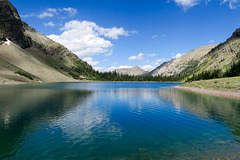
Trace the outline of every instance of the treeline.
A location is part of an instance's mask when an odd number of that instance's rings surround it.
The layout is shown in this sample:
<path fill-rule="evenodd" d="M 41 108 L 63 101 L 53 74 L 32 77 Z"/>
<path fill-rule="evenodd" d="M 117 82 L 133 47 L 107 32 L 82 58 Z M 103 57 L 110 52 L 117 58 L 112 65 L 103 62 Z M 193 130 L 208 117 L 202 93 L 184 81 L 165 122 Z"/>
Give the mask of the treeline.
<path fill-rule="evenodd" d="M 240 76 L 240 61 L 236 62 L 233 62 L 231 65 L 230 69 L 225 72 L 224 72 L 220 69 L 215 70 L 205 71 L 199 74 L 192 73 L 192 76 L 188 77 L 186 81 L 195 80 L 205 80 L 218 78 L 231 77 Z"/>
<path fill-rule="evenodd" d="M 116 72 L 98 72 L 97 70 L 98 75 L 97 80 L 104 81 L 147 81 L 164 82 L 173 82 L 182 81 L 184 79 L 184 75 L 178 74 L 180 75 L 168 76 L 136 76 L 124 74 L 120 74 Z"/>
<path fill-rule="evenodd" d="M 225 72 L 224 73 L 221 69 L 206 71 L 202 72 L 198 74 L 195 74 L 193 71 L 191 74 L 191 72 L 169 76 L 159 76 L 161 75 L 155 76 L 136 76 L 123 74 L 119 74 L 116 72 L 98 72 L 97 70 L 95 76 L 96 74 L 95 80 L 106 81 L 145 81 L 164 82 L 185 82 L 201 80 L 205 80 L 219 78 L 229 77 L 240 76 L 240 61 L 236 62 L 238 63 L 233 62 L 229 70 Z"/>
<path fill-rule="evenodd" d="M 136 76 L 124 74 L 120 74 L 116 72 L 101 72 L 93 70 L 89 64 L 88 68 L 84 67 L 84 75 L 90 79 L 88 80 L 107 81 L 140 81 L 138 82 L 145 81 L 164 82 L 186 82 L 198 80 L 205 80 L 219 78 L 229 77 L 240 76 L 240 60 L 237 62 L 233 62 L 231 65 L 230 69 L 225 72 L 224 73 L 221 69 L 206 71 L 202 72 L 198 74 L 194 73 L 194 71 L 170 76 Z M 77 68 L 78 69 L 82 67 Z"/>
<path fill-rule="evenodd" d="M 240 76 L 240 61 L 236 62 L 238 63 L 233 62 L 231 66 L 231 69 L 227 71 L 224 75 L 225 77 L 229 77 Z"/>
<path fill-rule="evenodd" d="M 222 70 L 218 69 L 219 70 L 209 71 L 205 71 L 198 74 L 193 73 L 191 76 L 188 77 L 186 81 L 192 81 L 201 80 L 205 80 L 217 78 L 221 78 L 223 77 L 223 73 Z"/>

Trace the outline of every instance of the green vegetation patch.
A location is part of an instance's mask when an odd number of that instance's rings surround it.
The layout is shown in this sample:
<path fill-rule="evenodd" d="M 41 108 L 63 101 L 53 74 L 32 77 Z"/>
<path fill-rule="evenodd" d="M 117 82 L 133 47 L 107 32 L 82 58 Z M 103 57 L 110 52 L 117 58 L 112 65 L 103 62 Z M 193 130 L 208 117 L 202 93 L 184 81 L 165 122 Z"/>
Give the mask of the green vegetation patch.
<path fill-rule="evenodd" d="M 21 70 L 20 70 L 16 72 L 15 73 L 28 78 L 28 79 L 33 80 L 33 75 L 32 75 L 29 73 L 25 71 Z"/>
<path fill-rule="evenodd" d="M 227 91 L 238 92 L 240 89 L 240 77 L 233 77 L 229 78 L 225 78 L 215 79 L 208 80 L 194 81 L 191 83 L 188 82 L 180 86 L 192 87 L 199 88 L 210 89 L 223 91 Z"/>

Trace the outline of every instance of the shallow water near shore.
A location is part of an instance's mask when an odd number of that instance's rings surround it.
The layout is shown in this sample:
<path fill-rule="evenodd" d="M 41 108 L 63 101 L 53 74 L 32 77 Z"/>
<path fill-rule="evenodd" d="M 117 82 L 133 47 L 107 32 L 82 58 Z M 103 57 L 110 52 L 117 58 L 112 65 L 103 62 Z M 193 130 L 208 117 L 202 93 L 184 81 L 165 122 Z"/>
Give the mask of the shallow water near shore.
<path fill-rule="evenodd" d="M 47 159 L 74 159 L 93 160 L 129 160 L 142 159 L 146 160 L 173 159 L 240 159 L 240 100 L 206 95 L 191 92 L 173 88 L 178 83 L 122 83 L 100 82 L 98 83 L 59 83 L 36 85 L 10 86 L 0 88 L 0 159 L 20 160 L 25 159 L 32 159 L 36 160 Z"/>

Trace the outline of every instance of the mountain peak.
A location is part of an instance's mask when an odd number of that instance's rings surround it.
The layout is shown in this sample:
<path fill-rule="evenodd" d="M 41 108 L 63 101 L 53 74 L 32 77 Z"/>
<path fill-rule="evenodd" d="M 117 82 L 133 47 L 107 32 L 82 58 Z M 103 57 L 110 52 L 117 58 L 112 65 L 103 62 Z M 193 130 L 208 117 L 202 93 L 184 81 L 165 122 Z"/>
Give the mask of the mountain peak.
<path fill-rule="evenodd" d="M 136 69 L 141 70 L 143 69 L 138 66 L 136 66 L 131 69 Z"/>
<path fill-rule="evenodd" d="M 236 29 L 237 30 L 233 33 L 232 37 L 235 38 L 240 38 L 240 28 Z"/>
<path fill-rule="evenodd" d="M 130 68 L 116 69 L 115 71 L 120 74 L 135 75 L 136 76 L 145 74 L 148 73 L 141 68 L 142 67 L 136 66 L 132 68 Z"/>
<path fill-rule="evenodd" d="M 23 48 L 27 48 L 30 46 L 30 42 L 29 38 L 24 35 L 23 22 L 22 22 L 18 13 L 15 7 L 7 0 L 0 0 L 0 41 L 6 41 L 6 38 L 12 41 L 17 44 L 18 44 Z"/>

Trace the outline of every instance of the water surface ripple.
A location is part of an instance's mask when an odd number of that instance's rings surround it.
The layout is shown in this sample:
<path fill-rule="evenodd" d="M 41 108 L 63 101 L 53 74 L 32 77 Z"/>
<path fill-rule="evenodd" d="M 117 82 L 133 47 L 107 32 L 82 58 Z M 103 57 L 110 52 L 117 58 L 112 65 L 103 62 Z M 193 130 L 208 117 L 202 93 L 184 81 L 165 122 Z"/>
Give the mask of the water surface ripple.
<path fill-rule="evenodd" d="M 170 88 L 179 84 L 173 83 L 120 83 L 100 82 L 98 83 L 58 83 L 38 85 L 9 86 L 0 88 L 0 159 L 19 160 L 31 159 L 38 160 L 46 159 L 101 160 L 129 160 L 142 159 L 146 160 L 173 159 L 181 159 L 185 160 L 190 159 L 240 159 L 240 100 L 211 96 Z"/>

